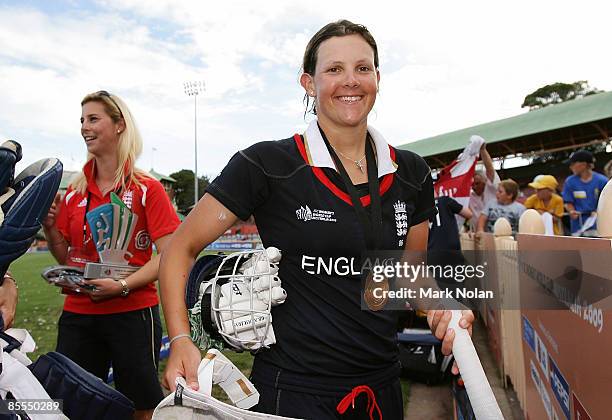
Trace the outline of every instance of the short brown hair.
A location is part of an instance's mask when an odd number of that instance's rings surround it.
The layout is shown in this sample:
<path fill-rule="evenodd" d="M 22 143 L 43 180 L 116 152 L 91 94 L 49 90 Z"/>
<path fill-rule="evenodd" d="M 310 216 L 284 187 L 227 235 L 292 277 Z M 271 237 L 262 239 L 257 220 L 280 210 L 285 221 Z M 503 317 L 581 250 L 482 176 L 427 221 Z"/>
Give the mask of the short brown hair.
<path fill-rule="evenodd" d="M 306 47 L 303 58 L 302 69 L 303 72 L 314 76 L 317 60 L 318 49 L 321 43 L 332 37 L 339 37 L 358 34 L 369 44 L 373 51 L 374 55 L 374 61 L 375 69 L 379 69 L 379 61 L 377 45 L 373 37 L 367 28 L 363 25 L 354 23 L 345 19 L 329 23 L 323 27 L 311 38 Z M 313 100 L 312 108 L 308 109 L 310 98 L 306 93 L 304 97 L 304 102 L 306 106 L 306 112 L 311 112 L 316 115 L 316 108 Z"/>
<path fill-rule="evenodd" d="M 506 193 L 511 195 L 512 196 L 512 200 L 515 201 L 518 196 L 519 186 L 514 180 L 510 179 L 506 179 L 499 182 L 499 185 L 503 187 Z"/>

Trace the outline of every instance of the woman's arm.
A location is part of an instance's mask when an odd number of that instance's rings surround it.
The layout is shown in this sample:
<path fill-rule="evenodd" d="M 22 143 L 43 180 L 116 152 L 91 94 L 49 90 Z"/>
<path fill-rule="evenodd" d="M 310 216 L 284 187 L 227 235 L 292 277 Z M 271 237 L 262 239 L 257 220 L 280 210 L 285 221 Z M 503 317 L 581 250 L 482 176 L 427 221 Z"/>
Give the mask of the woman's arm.
<path fill-rule="evenodd" d="M 486 223 L 487 221 L 487 215 L 483 214 L 482 213 L 479 217 L 477 224 L 477 232 L 484 232 Z"/>
<path fill-rule="evenodd" d="M 473 217 L 473 212 L 467 206 L 463 206 L 460 212 L 459 211 L 459 215 L 463 217 L 467 220 L 471 219 L 472 215 Z"/>
<path fill-rule="evenodd" d="M 404 250 L 409 251 L 425 252 L 427 248 L 429 229 L 429 221 L 424 221 L 417 225 L 411 227 L 408 232 L 407 237 L 406 244 Z"/>
<path fill-rule="evenodd" d="M 427 311 L 427 319 L 432 332 L 438 339 L 442 340 L 442 350 L 443 354 L 447 355 L 451 353 L 455 334 L 453 330 L 448 328 L 452 315 L 451 311 L 442 309 L 438 310 L 431 309 Z M 428 235 L 429 229 L 427 220 L 413 227 L 409 231 L 405 249 L 409 254 L 424 255 L 427 249 Z M 471 336 L 472 325 L 474 318 L 472 311 L 468 310 L 463 310 L 459 325 L 463 328 L 467 328 Z M 424 288 L 438 288 L 434 278 L 427 276 L 419 280 L 417 287 Z M 455 363 L 452 369 L 455 374 L 459 372 Z"/>
<path fill-rule="evenodd" d="M 49 250 L 59 264 L 66 264 L 66 260 L 68 255 L 68 243 L 57 228 L 56 223 L 57 216 L 59 211 L 59 207 L 61 203 L 61 194 L 57 193 L 46 217 L 42 223 L 43 229 L 48 245 Z"/>
<path fill-rule="evenodd" d="M 491 183 L 493 183 L 495 179 L 495 175 L 496 171 L 495 172 L 493 161 L 486 147 L 486 143 L 483 143 L 480 149 L 480 157 L 485 168 L 486 176 Z"/>
<path fill-rule="evenodd" d="M 237 221 L 238 217 L 220 203 L 217 199 L 206 193 L 197 205 L 173 235 L 169 244 L 162 256 L 159 273 L 159 280 L 161 300 L 169 337 L 176 337 L 180 334 L 189 334 L 190 329 L 185 301 L 185 289 L 190 270 L 198 254 L 209 244 L 215 240 Z M 194 389 L 198 389 L 197 378 L 197 367 L 201 358 L 199 349 L 186 337 L 173 341 L 169 360 L 164 374 L 163 385 L 171 390 L 175 389 L 175 379 L 179 376 L 185 377 L 188 385 Z"/>
<path fill-rule="evenodd" d="M 68 243 L 58 229 L 54 227 L 47 229 L 46 226 L 43 230 L 47 241 L 47 245 L 50 252 L 59 264 L 62 265 L 66 264 L 67 259 L 68 255 Z"/>
<path fill-rule="evenodd" d="M 0 288 L 0 312 L 4 325 L 4 329 L 10 328 L 14 320 L 18 298 L 18 291 L 16 281 L 8 270 L 3 277 L 3 282 Z"/>

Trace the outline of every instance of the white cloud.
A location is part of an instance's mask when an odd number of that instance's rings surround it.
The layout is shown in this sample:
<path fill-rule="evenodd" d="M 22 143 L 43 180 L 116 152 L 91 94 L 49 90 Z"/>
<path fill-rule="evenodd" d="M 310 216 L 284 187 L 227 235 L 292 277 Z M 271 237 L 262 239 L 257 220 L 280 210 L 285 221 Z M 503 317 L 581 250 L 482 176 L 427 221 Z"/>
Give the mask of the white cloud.
<path fill-rule="evenodd" d="M 50 155 L 60 156 L 70 170 L 79 168 L 85 153 L 79 133 L 80 101 L 85 93 L 103 88 L 118 94 L 130 105 L 143 134 L 146 146 L 139 165 L 149 170 L 153 146 L 155 170 L 167 173 L 193 166 L 193 99 L 184 95 L 181 83 L 187 80 L 206 80 L 206 91 L 198 99 L 199 164 L 200 172 L 215 175 L 235 151 L 256 141 L 286 137 L 304 128 L 302 93 L 297 81 L 303 50 L 309 38 L 322 24 L 343 17 L 366 24 L 377 38 L 381 60 L 381 92 L 371 121 L 394 145 L 520 113 L 523 96 L 546 83 L 586 79 L 600 89 L 612 90 L 607 27 L 611 7 L 604 2 L 584 1 L 580 3 L 522 0 L 505 4 L 484 1 L 460 2 L 333 1 L 197 2 L 162 0 L 105 0 L 88 9 L 66 7 L 66 11 L 47 12 L 15 3 L 0 8 L 0 133 L 24 143 L 25 163 Z"/>

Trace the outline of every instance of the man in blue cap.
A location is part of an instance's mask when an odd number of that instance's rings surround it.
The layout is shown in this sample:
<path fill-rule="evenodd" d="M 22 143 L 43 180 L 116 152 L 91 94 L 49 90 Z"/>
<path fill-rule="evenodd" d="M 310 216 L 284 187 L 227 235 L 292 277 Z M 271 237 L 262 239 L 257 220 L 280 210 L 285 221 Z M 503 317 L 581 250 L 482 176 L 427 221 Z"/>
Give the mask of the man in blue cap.
<path fill-rule="evenodd" d="M 573 174 L 565 180 L 562 194 L 564 202 L 570 216 L 570 224 L 572 236 L 587 236 L 592 237 L 597 235 L 595 219 L 599 195 L 602 190 L 608 181 L 606 177 L 599 173 L 593 171 L 594 163 L 595 160 L 591 152 L 584 150 L 578 150 L 572 154 L 566 163 L 569 163 L 569 167 Z"/>

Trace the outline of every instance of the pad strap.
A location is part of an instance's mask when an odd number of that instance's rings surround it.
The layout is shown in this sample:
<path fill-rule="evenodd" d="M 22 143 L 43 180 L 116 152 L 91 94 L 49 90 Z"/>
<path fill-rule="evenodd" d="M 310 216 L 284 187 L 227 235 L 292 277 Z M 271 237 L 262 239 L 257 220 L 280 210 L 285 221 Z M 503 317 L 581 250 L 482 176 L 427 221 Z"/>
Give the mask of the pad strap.
<path fill-rule="evenodd" d="M 222 353 L 215 349 L 210 349 L 201 362 L 198 368 L 198 380 L 201 392 L 211 395 L 213 384 L 217 384 L 223 389 L 234 405 L 240 408 L 247 409 L 252 407 L 258 403 L 259 399 L 259 393 L 245 375 L 226 357 Z"/>
<path fill-rule="evenodd" d="M 8 188 L 7 192 L 1 195 L 0 198 L 0 225 L 3 223 L 4 219 L 4 213 L 2 209 L 2 205 L 15 194 L 15 190 L 11 188 Z"/>
<path fill-rule="evenodd" d="M 11 393 L 15 399 L 31 399 L 50 400 L 51 398 L 46 391 L 33 374 L 27 367 L 31 362 L 25 353 L 35 350 L 35 342 L 27 331 L 23 329 L 10 329 L 3 332 L 0 338 L 0 364 L 2 368 L 0 375 L 0 397 L 5 398 L 7 393 Z M 64 417 L 60 415 L 44 415 L 26 410 L 26 412 L 32 420 L 43 419 L 59 419 Z"/>

